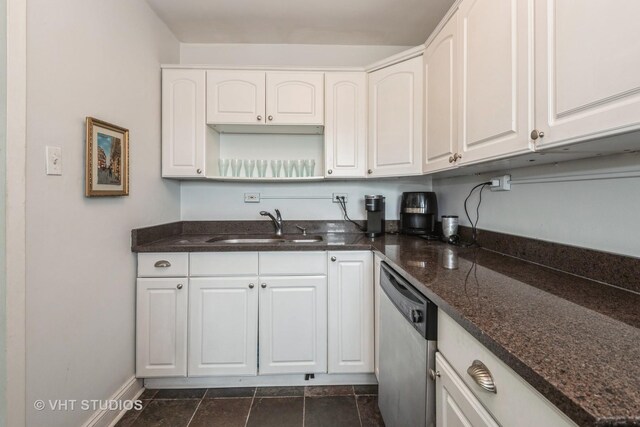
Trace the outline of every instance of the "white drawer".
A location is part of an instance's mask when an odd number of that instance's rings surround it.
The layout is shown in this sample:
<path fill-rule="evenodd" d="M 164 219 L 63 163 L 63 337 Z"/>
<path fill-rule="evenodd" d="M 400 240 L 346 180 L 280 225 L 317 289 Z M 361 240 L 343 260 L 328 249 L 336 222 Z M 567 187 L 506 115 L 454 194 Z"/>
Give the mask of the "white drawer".
<path fill-rule="evenodd" d="M 482 404 L 501 425 L 525 427 L 552 426 L 556 427 L 577 426 L 571 420 L 536 390 L 486 348 L 455 321 L 441 310 L 438 310 L 438 349 L 469 388 Z M 466 371 L 475 360 L 479 360 L 488 368 L 494 380 L 496 388 L 496 393 L 487 391 L 480 387 Z"/>
<path fill-rule="evenodd" d="M 138 253 L 138 277 L 180 277 L 188 275 L 189 268 L 188 253 Z"/>
<path fill-rule="evenodd" d="M 327 272 L 327 252 L 260 252 L 260 275 L 276 275 L 280 276 L 287 275 L 325 275 Z"/>
<path fill-rule="evenodd" d="M 190 276 L 223 276 L 254 275 L 258 274 L 258 252 L 203 252 L 201 253 L 190 253 Z"/>

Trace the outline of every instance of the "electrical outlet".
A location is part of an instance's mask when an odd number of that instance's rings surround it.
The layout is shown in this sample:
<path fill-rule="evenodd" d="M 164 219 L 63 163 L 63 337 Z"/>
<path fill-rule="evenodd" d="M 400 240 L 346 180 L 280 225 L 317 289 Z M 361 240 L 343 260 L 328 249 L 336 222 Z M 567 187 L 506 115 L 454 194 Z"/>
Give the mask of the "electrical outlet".
<path fill-rule="evenodd" d="M 491 179 L 492 184 L 489 187 L 491 191 L 511 191 L 511 175 L 504 175 L 499 177 L 495 177 Z"/>
<path fill-rule="evenodd" d="M 345 204 L 348 200 L 348 194 L 346 193 L 333 193 L 332 195 L 332 199 L 333 203 L 339 203 L 338 197 L 343 197 Z"/>
<path fill-rule="evenodd" d="M 260 193 L 244 193 L 244 202 L 247 203 L 260 203 Z"/>

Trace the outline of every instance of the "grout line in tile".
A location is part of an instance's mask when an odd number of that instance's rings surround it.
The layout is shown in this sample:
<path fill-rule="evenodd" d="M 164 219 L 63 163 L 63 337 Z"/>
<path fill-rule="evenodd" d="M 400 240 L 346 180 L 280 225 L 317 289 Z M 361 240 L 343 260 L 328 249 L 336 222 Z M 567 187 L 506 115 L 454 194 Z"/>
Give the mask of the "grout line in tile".
<path fill-rule="evenodd" d="M 255 387 L 254 391 L 250 405 L 245 422 L 245 427 L 248 425 L 248 421 L 252 410 L 255 399 L 257 392 L 258 387 Z"/>
<path fill-rule="evenodd" d="M 305 388 L 305 392 L 303 395 L 303 410 L 302 417 L 303 415 L 302 423 L 302 427 L 306 426 L 305 425 L 306 415 L 306 402 L 307 398 L 306 393 L 306 386 Z"/>
<path fill-rule="evenodd" d="M 358 402 L 358 396 L 355 395 L 355 389 L 354 392 L 354 397 L 357 411 L 360 424 L 361 427 L 363 426 L 362 419 L 360 412 L 360 410 Z"/>
<path fill-rule="evenodd" d="M 204 399 L 204 397 L 206 394 L 206 389 L 205 392 L 201 398 L 200 399 L 188 423 L 187 423 L 186 427 L 190 427 L 189 426 L 193 420 L 201 404 Z"/>

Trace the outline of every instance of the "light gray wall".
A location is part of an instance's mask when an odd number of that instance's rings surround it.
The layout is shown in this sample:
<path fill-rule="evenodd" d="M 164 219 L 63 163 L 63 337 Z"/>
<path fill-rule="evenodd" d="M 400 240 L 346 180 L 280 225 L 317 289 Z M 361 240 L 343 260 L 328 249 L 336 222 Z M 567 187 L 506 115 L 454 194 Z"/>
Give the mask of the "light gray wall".
<path fill-rule="evenodd" d="M 182 43 L 180 50 L 180 64 L 206 64 L 247 66 L 252 65 L 261 66 L 365 66 L 414 46 L 369 46 L 335 45 L 267 44 L 208 44 Z"/>
<path fill-rule="evenodd" d="M 179 183 L 160 179 L 160 64 L 179 61 L 179 43 L 144 1 L 123 0 L 69 0 L 62 2 L 30 0 L 28 4 L 27 95 L 28 114 L 27 175 L 27 426 L 77 426 L 83 424 L 93 413 L 80 411 L 37 411 L 33 409 L 34 399 L 107 399 L 134 375 L 135 293 L 135 257 L 130 250 L 130 232 L 132 228 L 176 220 L 179 216 Z M 130 129 L 130 196 L 114 198 L 84 198 L 84 124 L 85 116 L 92 116 Z M 63 176 L 45 176 L 45 145 L 62 147 Z"/>
<path fill-rule="evenodd" d="M 6 68 L 7 64 L 6 59 L 7 36 L 6 19 L 6 0 L 0 0 L 0 166 L 0 279 L 0 427 L 4 427 L 6 423 L 6 316 L 7 312 L 5 308 L 6 300 L 6 246 L 5 231 L 6 217 L 5 213 L 6 183 L 6 104 L 7 100 L 6 93 Z"/>
<path fill-rule="evenodd" d="M 427 177 L 377 180 L 331 181 L 308 183 L 231 183 L 209 182 L 183 182 L 181 190 L 181 215 L 183 220 L 250 220 L 265 219 L 258 214 L 260 210 L 271 211 L 276 208 L 281 210 L 284 220 L 331 220 L 342 219 L 342 213 L 338 204 L 328 200 L 334 192 L 345 193 L 349 196 L 347 205 L 349 216 L 353 219 L 365 219 L 364 194 L 383 194 L 386 198 L 386 219 L 397 219 L 398 215 L 400 194 L 404 191 L 430 191 L 432 181 Z M 257 192 L 264 196 L 278 198 L 263 200 L 259 203 L 244 203 L 244 194 L 248 192 Z M 322 196 L 326 199 L 314 199 Z"/>
<path fill-rule="evenodd" d="M 636 229 L 640 210 L 640 178 L 604 179 L 588 181 L 540 183 L 536 184 L 515 184 L 510 192 L 496 192 L 484 191 L 478 228 L 507 233 L 632 256 L 640 257 L 640 246 Z M 561 177 L 602 173 L 613 173 L 632 170 L 640 171 L 640 153 L 629 154 L 572 161 L 551 165 L 523 168 L 510 171 L 513 180 L 556 176 Z M 493 173 L 487 175 L 434 180 L 433 185 L 438 197 L 440 214 L 459 215 L 461 224 L 469 225 L 463 210 L 463 203 L 472 186 L 501 173 Z M 478 198 L 476 193 L 469 202 L 474 220 Z"/>

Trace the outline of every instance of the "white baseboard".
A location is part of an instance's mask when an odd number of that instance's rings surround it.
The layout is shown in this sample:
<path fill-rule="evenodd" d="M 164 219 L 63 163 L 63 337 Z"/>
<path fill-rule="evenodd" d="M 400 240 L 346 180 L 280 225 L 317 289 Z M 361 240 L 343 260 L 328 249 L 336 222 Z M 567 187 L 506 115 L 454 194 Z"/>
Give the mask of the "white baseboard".
<path fill-rule="evenodd" d="M 126 410 L 121 411 L 104 409 L 96 411 L 91 417 L 82 427 L 109 427 L 114 425 L 124 414 Z M 134 400 L 141 394 L 144 389 L 141 381 L 133 376 L 123 384 L 108 400 L 115 400 L 119 401 Z"/>
<path fill-rule="evenodd" d="M 365 374 L 316 374 L 314 379 L 305 380 L 305 374 L 270 375 L 225 377 L 201 377 L 179 378 L 148 378 L 143 381 L 146 388 L 156 389 L 173 388 L 213 388 L 236 387 L 277 386 L 351 385 L 377 384 L 376 376 L 372 373 Z"/>

